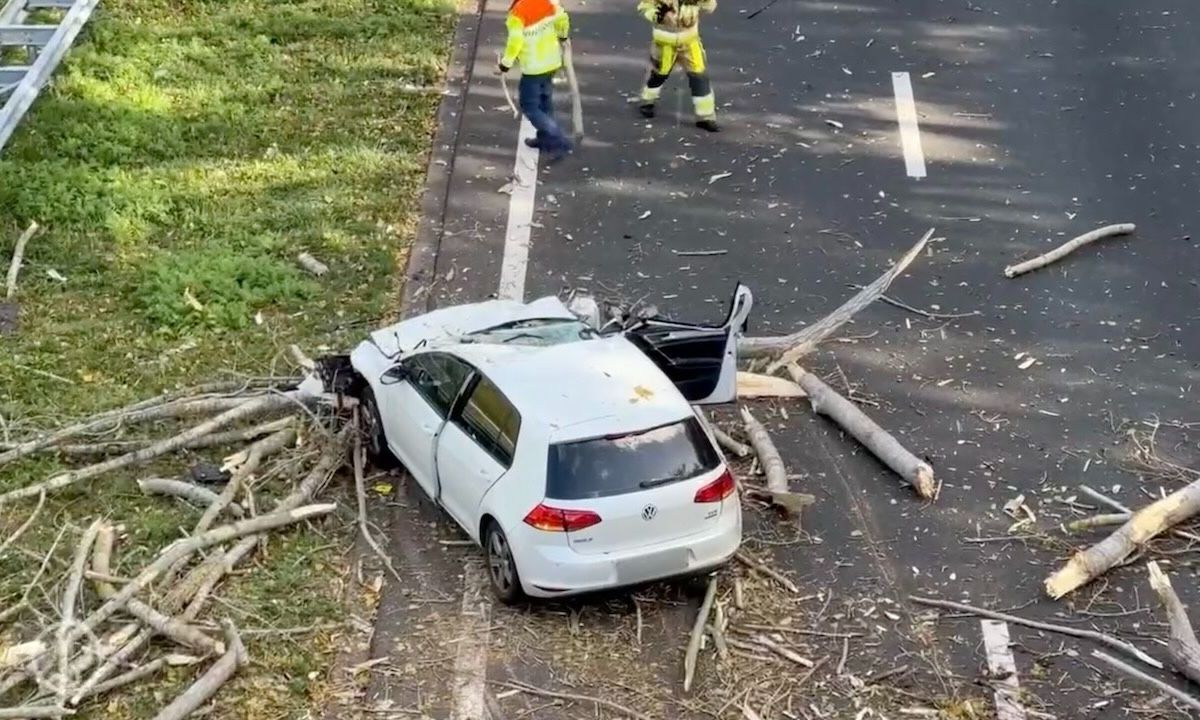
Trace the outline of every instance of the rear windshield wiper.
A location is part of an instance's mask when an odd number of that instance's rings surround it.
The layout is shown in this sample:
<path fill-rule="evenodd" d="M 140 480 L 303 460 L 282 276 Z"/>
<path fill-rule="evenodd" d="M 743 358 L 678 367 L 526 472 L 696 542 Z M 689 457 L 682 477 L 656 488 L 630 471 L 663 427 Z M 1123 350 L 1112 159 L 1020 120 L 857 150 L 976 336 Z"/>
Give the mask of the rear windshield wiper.
<path fill-rule="evenodd" d="M 646 489 L 652 488 L 675 482 L 679 478 L 671 477 L 663 478 L 651 480 L 644 480 L 639 483 L 639 487 Z"/>

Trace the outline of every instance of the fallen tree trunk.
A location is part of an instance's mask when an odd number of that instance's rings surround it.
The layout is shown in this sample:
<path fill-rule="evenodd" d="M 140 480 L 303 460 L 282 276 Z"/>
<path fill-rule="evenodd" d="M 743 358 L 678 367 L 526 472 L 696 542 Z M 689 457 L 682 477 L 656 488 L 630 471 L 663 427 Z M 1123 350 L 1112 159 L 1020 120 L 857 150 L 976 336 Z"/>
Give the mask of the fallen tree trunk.
<path fill-rule="evenodd" d="M 1086 584 L 1124 560 L 1145 542 L 1200 512 L 1200 479 L 1181 489 L 1135 512 L 1127 522 L 1102 541 L 1084 551 L 1076 553 L 1065 566 L 1045 580 L 1045 588 L 1048 595 L 1057 599 Z"/>
<path fill-rule="evenodd" d="M 911 484 L 920 496 L 928 500 L 936 499 L 937 490 L 932 467 L 918 458 L 902 446 L 893 436 L 885 431 L 852 403 L 840 396 L 814 375 L 793 364 L 787 367 L 794 381 L 806 390 L 814 411 L 830 418 L 876 456 L 882 462 Z"/>
<path fill-rule="evenodd" d="M 1173 663 L 1178 671 L 1194 682 L 1200 685 L 1200 644 L 1186 612 L 1185 607 L 1173 588 L 1169 577 L 1163 573 L 1156 562 L 1149 562 L 1148 567 L 1151 587 L 1157 594 L 1167 613 L 1170 630 L 1168 649 Z"/>
<path fill-rule="evenodd" d="M 773 504 L 777 505 L 793 516 L 799 517 L 803 508 L 814 503 L 816 499 L 811 495 L 790 492 L 787 470 L 779 453 L 765 428 L 750 412 L 747 408 L 743 407 L 741 411 L 747 434 L 767 480 L 767 491 Z"/>
<path fill-rule="evenodd" d="M 1083 246 L 1100 239 L 1114 236 L 1131 234 L 1136 231 L 1136 226 L 1130 223 L 1105 226 L 1077 237 L 1057 248 L 1051 251 L 1027 261 L 1006 267 L 1004 273 L 1006 277 L 1011 278 L 1042 268 L 1059 260 Z"/>
<path fill-rule="evenodd" d="M 738 353 L 744 357 L 759 357 L 783 353 L 784 357 L 775 364 L 779 366 L 795 361 L 812 350 L 860 311 L 882 296 L 891 284 L 923 250 L 935 231 L 931 229 L 886 272 L 827 316 L 812 325 L 786 336 L 758 338 L 750 337 L 741 338 L 738 343 Z M 768 375 L 775 371 L 769 370 Z"/>

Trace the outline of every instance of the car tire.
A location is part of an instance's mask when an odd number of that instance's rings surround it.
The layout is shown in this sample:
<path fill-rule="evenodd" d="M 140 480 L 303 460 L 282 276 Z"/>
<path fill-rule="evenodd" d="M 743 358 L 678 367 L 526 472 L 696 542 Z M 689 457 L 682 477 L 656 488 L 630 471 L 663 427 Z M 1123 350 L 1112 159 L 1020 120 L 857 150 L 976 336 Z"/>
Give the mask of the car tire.
<path fill-rule="evenodd" d="M 389 449 L 383 427 L 383 423 L 374 394 L 370 387 L 365 387 L 360 398 L 362 411 L 360 415 L 360 422 L 368 458 L 375 467 L 390 469 L 398 466 L 399 462 Z"/>
<path fill-rule="evenodd" d="M 503 531 L 496 522 L 490 521 L 484 531 L 483 543 L 488 579 L 494 593 L 501 603 L 508 605 L 515 604 L 524 598 L 519 574 L 511 551 L 511 547 Z"/>

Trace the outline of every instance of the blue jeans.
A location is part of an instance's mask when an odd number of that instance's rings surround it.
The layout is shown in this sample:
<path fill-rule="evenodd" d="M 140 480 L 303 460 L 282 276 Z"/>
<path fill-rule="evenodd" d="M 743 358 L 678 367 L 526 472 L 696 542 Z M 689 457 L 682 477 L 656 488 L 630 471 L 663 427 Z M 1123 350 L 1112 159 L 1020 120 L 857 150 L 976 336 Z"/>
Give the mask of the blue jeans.
<path fill-rule="evenodd" d="M 522 112 L 537 131 L 537 139 L 541 150 L 553 153 L 562 152 L 571 149 L 571 143 L 554 118 L 552 80 L 554 73 L 539 75 L 522 75 L 519 85 L 519 105 Z"/>

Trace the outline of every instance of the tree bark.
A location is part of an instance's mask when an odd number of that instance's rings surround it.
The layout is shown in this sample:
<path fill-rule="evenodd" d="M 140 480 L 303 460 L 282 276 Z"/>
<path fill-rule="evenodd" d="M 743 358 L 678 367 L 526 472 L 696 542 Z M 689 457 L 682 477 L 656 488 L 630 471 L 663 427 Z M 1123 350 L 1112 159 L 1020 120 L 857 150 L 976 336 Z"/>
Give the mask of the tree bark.
<path fill-rule="evenodd" d="M 126 602 L 125 611 L 144 623 L 154 632 L 165 636 L 185 646 L 207 653 L 220 654 L 225 651 L 225 647 L 199 630 L 156 609 L 150 605 L 136 598 L 131 598 Z M 98 536 L 93 557 L 92 568 L 96 573 L 105 576 L 111 575 L 111 558 L 114 540 L 112 526 L 106 523 L 102 527 Z M 98 596 L 107 601 L 116 595 L 116 589 L 107 581 L 95 581 Z"/>
<path fill-rule="evenodd" d="M 1177 670 L 1195 683 L 1200 684 L 1200 644 L 1182 602 L 1173 588 L 1169 577 L 1163 573 L 1156 562 L 1149 562 L 1148 567 L 1151 587 L 1157 594 L 1167 613 L 1170 630 L 1168 649 L 1173 663 Z"/>
<path fill-rule="evenodd" d="M 231 621 L 226 621 L 226 643 L 228 647 L 224 655 L 187 689 L 168 705 L 155 715 L 154 720 L 182 720 L 198 709 L 213 696 L 234 674 L 239 667 L 248 661 L 246 650 Z"/>
<path fill-rule="evenodd" d="M 697 614 L 685 653 L 684 666 L 684 681 L 683 686 L 684 692 L 690 692 L 694 678 L 700 644 L 715 598 L 717 586 L 717 577 L 715 573 L 710 579 L 704 598 Z"/>
<path fill-rule="evenodd" d="M 915 456 L 853 404 L 840 396 L 814 375 L 795 365 L 789 365 L 788 369 L 794 380 L 807 392 L 814 411 L 830 418 L 868 449 L 882 462 L 911 484 L 920 496 L 929 500 L 936 499 L 936 487 L 933 470 L 930 465 Z"/>
<path fill-rule="evenodd" d="M 1060 598 L 1089 582 L 1124 560 L 1140 546 L 1164 531 L 1200 512 L 1200 479 L 1181 489 L 1135 512 L 1127 522 L 1102 541 L 1083 551 L 1075 554 L 1065 566 L 1045 580 L 1045 591 L 1053 598 Z"/>
<path fill-rule="evenodd" d="M 1012 278 L 1042 268 L 1059 260 L 1083 246 L 1100 239 L 1113 236 L 1130 234 L 1136 231 L 1136 226 L 1130 223 L 1105 226 L 1077 237 L 1057 248 L 1040 256 L 1018 264 L 1006 267 L 1004 271 L 1005 277 Z"/>
<path fill-rule="evenodd" d="M 75 638 L 72 634 L 76 627 L 75 615 L 78 598 L 88 558 L 104 523 L 97 518 L 84 533 L 74 555 L 63 596 L 60 622 L 56 635 L 56 644 L 57 664 L 59 676 L 58 685 L 59 705 L 63 703 L 69 693 L 69 684 L 73 681 L 70 663 L 72 644 Z"/>
<path fill-rule="evenodd" d="M 932 237 L 934 231 L 931 229 L 886 272 L 827 316 L 812 325 L 786 336 L 758 338 L 748 337 L 740 339 L 738 343 L 738 353 L 744 357 L 759 357 L 783 353 L 783 357 L 774 364 L 779 367 L 794 361 L 813 350 L 818 344 L 836 331 L 859 312 L 883 295 L 891 284 L 921 252 Z"/>
<path fill-rule="evenodd" d="M 139 489 L 146 495 L 163 495 L 182 499 L 194 505 L 205 508 L 209 507 L 219 499 L 218 494 L 207 488 L 180 480 L 161 478 L 144 478 L 137 481 Z M 244 513 L 243 509 L 235 503 L 229 503 L 228 508 L 231 514 L 238 518 L 243 517 Z"/>
<path fill-rule="evenodd" d="M 767 489 L 773 504 L 777 505 L 793 516 L 799 517 L 803 508 L 814 503 L 816 499 L 811 495 L 790 492 L 787 470 L 777 449 L 765 428 L 750 412 L 747 408 L 742 407 L 741 412 L 748 437 L 766 477 Z"/>
<path fill-rule="evenodd" d="M 739 458 L 747 457 L 751 452 L 751 448 L 733 438 L 711 422 L 704 411 L 700 406 L 694 406 L 698 417 L 711 433 L 718 444 L 727 451 Z"/>

